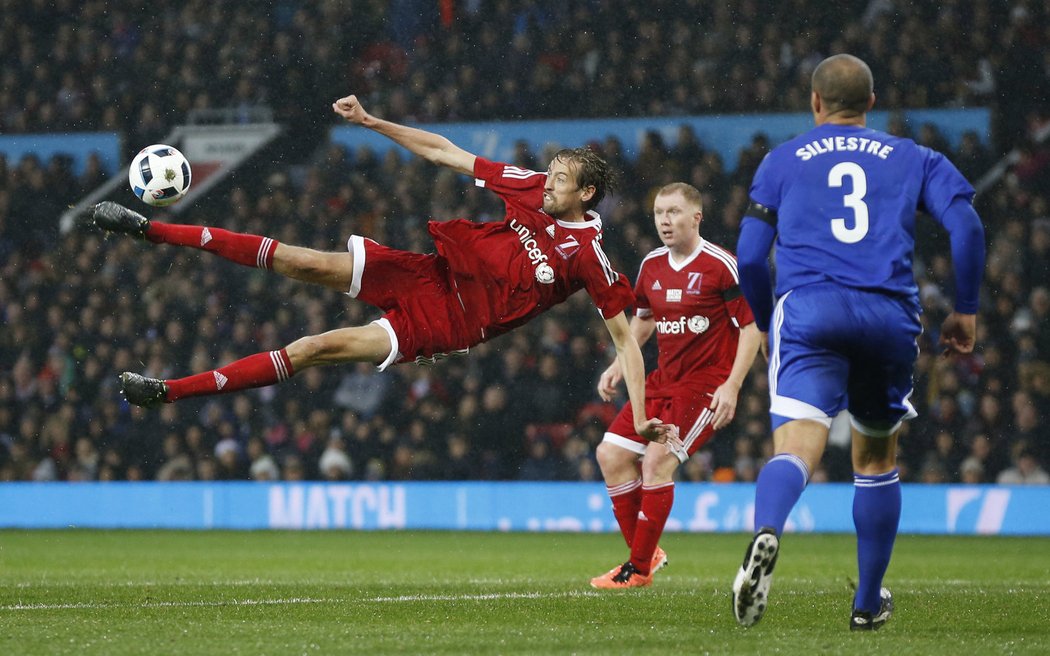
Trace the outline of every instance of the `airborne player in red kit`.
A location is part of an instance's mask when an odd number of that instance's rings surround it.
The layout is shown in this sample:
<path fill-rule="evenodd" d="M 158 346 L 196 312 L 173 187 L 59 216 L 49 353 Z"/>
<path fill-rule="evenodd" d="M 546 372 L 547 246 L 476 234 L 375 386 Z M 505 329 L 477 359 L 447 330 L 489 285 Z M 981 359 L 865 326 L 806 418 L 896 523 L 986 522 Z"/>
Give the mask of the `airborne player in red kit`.
<path fill-rule="evenodd" d="M 593 209 L 604 196 L 612 175 L 606 162 L 588 149 L 563 150 L 555 155 L 546 172 L 531 171 L 474 156 L 440 135 L 382 120 L 367 113 L 353 94 L 335 102 L 332 110 L 349 121 L 377 131 L 420 157 L 476 178 L 476 183 L 497 193 L 507 206 L 504 222 L 476 223 L 461 219 L 428 224 L 439 254 L 429 255 L 393 250 L 357 234 L 348 239 L 348 252 L 323 252 L 281 243 L 269 238 L 210 227 L 166 224 L 150 220 L 113 202 L 102 202 L 94 209 L 94 223 L 103 230 L 133 235 L 155 243 L 165 243 L 207 250 L 239 264 L 273 270 L 288 277 L 330 287 L 383 309 L 383 318 L 364 326 L 340 328 L 294 341 L 284 349 L 252 355 L 222 367 L 180 379 L 158 380 L 127 371 L 121 375 L 123 392 L 130 403 L 146 407 L 194 396 L 211 395 L 277 383 L 308 367 L 349 362 L 372 362 L 381 370 L 401 361 L 423 363 L 459 353 L 523 324 L 580 289 L 586 289 L 605 320 L 635 406 L 631 428 L 652 441 L 679 443 L 667 426 L 644 413 L 644 362 L 623 310 L 635 301 L 626 277 L 612 269 L 601 247 L 601 219 Z"/>
<path fill-rule="evenodd" d="M 629 326 L 639 344 L 657 332 L 658 366 L 646 379 L 646 411 L 677 427 L 681 442 L 653 448 L 634 432 L 631 420 L 635 402 L 632 397 L 609 427 L 596 453 L 620 529 L 631 551 L 629 560 L 590 582 L 593 587 L 607 589 L 649 586 L 654 571 L 666 564 L 667 556 L 657 545 L 673 503 L 675 470 L 718 430 L 728 424 L 734 417 L 738 392 L 759 348 L 760 336 L 750 310 L 739 289 L 736 261 L 731 253 L 699 236 L 703 204 L 699 190 L 685 183 L 672 183 L 660 189 L 654 200 L 654 221 L 664 246 L 651 252 L 643 261 L 635 287 L 637 311 Z M 602 397 L 610 401 L 623 372 L 616 361 L 602 375 L 598 389 Z"/>

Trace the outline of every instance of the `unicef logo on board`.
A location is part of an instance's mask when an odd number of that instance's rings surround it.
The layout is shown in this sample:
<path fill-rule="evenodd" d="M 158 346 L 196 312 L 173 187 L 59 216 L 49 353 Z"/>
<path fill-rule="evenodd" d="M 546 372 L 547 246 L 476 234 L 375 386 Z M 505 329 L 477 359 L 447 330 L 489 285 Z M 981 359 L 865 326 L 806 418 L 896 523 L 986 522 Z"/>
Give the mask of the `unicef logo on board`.
<path fill-rule="evenodd" d="M 555 275 L 552 267 L 546 263 L 541 263 L 535 267 L 535 276 L 538 282 L 545 284 L 551 284 L 554 280 Z"/>
<path fill-rule="evenodd" d="M 710 322 L 708 318 L 700 315 L 689 318 L 687 323 L 688 329 L 695 334 L 702 334 L 709 328 Z"/>

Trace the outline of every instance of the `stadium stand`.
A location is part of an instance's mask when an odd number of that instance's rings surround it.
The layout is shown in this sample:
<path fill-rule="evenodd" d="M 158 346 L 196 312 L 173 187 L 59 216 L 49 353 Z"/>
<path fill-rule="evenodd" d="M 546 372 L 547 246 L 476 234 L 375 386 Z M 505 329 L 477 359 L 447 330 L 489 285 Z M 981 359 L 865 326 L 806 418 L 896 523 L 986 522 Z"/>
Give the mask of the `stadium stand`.
<path fill-rule="evenodd" d="M 977 202 L 990 242 L 977 354 L 961 361 L 938 358 L 936 331 L 952 297 L 945 241 L 928 221 L 920 222 L 918 262 L 926 325 L 913 400 L 921 413 L 902 437 L 901 477 L 911 481 L 994 481 L 1007 469 L 1050 467 L 1050 149 L 1036 137 L 1046 133 L 1050 38 L 1045 6 L 990 0 L 900 6 L 894 2 L 780 3 L 684 1 L 557 3 L 460 3 L 450 24 L 441 21 L 434 2 L 352 3 L 289 1 L 220 10 L 218 4 L 195 0 L 110 11 L 104 1 L 3 3 L 6 19 L 0 27 L 0 134 L 116 130 L 127 144 L 150 144 L 190 110 L 267 104 L 291 131 L 288 162 L 257 165 L 252 186 L 241 179 L 189 214 L 193 220 L 333 251 L 354 231 L 400 248 L 424 250 L 428 217 L 500 216 L 498 201 L 424 162 L 324 146 L 331 100 L 349 90 L 366 95 L 374 112 L 401 121 L 651 116 L 807 109 L 803 79 L 825 53 L 850 50 L 873 63 L 880 108 L 990 106 L 995 115 L 992 144 L 970 135 L 953 152 L 930 125 L 913 127 L 916 140 L 945 151 L 974 182 L 1014 147 L 1018 154 Z M 57 216 L 106 177 L 97 160 L 77 175 L 66 158 L 0 160 L 0 480 L 384 479 L 601 479 L 592 457 L 612 408 L 598 402 L 594 385 L 611 352 L 588 299 L 578 295 L 533 324 L 435 368 L 401 366 L 377 376 L 366 366 L 309 370 L 282 386 L 145 412 L 121 402 L 115 373 L 128 369 L 161 377 L 180 375 L 288 342 L 300 334 L 365 321 L 373 310 L 339 295 L 174 248 L 142 252 L 142 245 L 86 231 L 58 234 Z M 618 157 L 613 142 L 595 141 L 623 172 L 624 188 L 603 206 L 610 259 L 630 276 L 657 241 L 644 211 L 654 186 L 684 178 L 706 192 L 705 237 L 732 246 L 751 174 L 769 145 L 759 135 L 728 163 L 685 134 L 671 144 L 653 136 L 634 162 Z M 769 453 L 766 376 L 759 364 L 748 378 L 735 421 L 680 472 L 685 480 L 751 480 Z M 848 452 L 834 446 L 814 480 L 849 480 Z M 520 149 L 515 164 L 533 167 L 543 154 Z"/>

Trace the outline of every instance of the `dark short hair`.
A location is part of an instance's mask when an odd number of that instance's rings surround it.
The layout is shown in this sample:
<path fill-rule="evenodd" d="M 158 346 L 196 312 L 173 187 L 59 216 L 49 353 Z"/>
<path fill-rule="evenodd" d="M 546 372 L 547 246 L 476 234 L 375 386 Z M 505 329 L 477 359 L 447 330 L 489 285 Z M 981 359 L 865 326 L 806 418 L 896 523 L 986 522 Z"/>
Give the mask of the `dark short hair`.
<path fill-rule="evenodd" d="M 616 182 L 616 176 L 609 164 L 601 155 L 587 147 L 561 149 L 554 155 L 553 159 L 573 164 L 576 172 L 576 182 L 581 189 L 592 186 L 596 189 L 593 195 L 584 205 L 585 210 L 593 209 L 605 196 L 607 192 L 615 188 Z"/>
<path fill-rule="evenodd" d="M 828 113 L 841 113 L 854 116 L 866 113 L 873 90 L 873 77 L 870 69 L 864 61 L 852 55 L 846 54 L 838 54 L 824 59 L 814 70 L 812 77 L 812 88 L 819 96 L 827 108 Z"/>

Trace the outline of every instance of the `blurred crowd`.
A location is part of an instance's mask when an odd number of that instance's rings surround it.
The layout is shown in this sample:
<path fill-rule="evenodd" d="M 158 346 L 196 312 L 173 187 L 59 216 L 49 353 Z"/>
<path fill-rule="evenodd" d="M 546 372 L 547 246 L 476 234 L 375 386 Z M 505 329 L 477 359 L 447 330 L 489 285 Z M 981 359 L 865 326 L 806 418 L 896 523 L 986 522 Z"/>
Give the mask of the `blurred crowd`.
<path fill-rule="evenodd" d="M 365 96 L 367 107 L 392 120 L 441 121 L 568 117 L 663 116 L 718 112 L 808 110 L 808 77 L 816 63 L 833 52 L 852 52 L 872 64 L 881 109 L 987 105 L 997 110 L 997 139 L 1011 146 L 1028 112 L 1046 105 L 1049 66 L 1047 4 L 1028 0 L 943 0 L 932 4 L 889 0 L 845 0 L 831 4 L 789 0 L 766 4 L 757 0 L 585 0 L 570 3 L 545 0 L 398 0 L 252 0 L 230 4 L 193 0 L 116 3 L 105 0 L 0 0 L 3 16 L 0 38 L 6 56 L 0 62 L 0 133 L 106 129 L 127 134 L 131 143 L 150 143 L 195 108 L 271 106 L 280 122 L 306 132 L 323 128 L 330 121 L 329 103 L 350 91 Z"/>
<path fill-rule="evenodd" d="M 1016 144 L 1020 154 L 1000 180 L 976 199 L 990 246 L 975 355 L 944 360 L 936 348 L 939 324 L 951 307 L 953 282 L 947 238 L 929 217 L 920 218 L 916 267 L 926 314 L 913 402 L 920 414 L 901 437 L 900 474 L 905 481 L 1047 483 L 1050 447 L 1050 150 L 1031 138 L 1045 127 L 1047 44 L 1045 9 L 1011 1 L 944 2 L 925 10 L 886 0 L 850 3 L 854 12 L 786 1 L 769 10 L 750 0 L 628 3 L 465 2 L 440 15 L 435 2 L 353 3 L 323 2 L 248 2 L 229 9 L 193 0 L 118 11 L 105 2 L 0 1 L 6 15 L 24 17 L 0 25 L 0 67 L 0 133 L 115 129 L 131 143 L 151 143 L 192 108 L 269 104 L 283 123 L 317 127 L 311 158 L 249 173 L 177 220 L 267 235 L 287 243 L 339 251 L 353 232 L 401 249 L 430 251 L 427 219 L 500 220 L 502 204 L 464 178 L 416 159 L 322 145 L 331 99 L 349 90 L 364 91 L 376 112 L 401 121 L 644 115 L 805 109 L 809 69 L 827 53 L 847 49 L 874 65 L 880 108 L 987 105 L 997 108 L 998 139 L 989 145 L 971 133 L 952 149 L 933 126 L 894 121 L 891 129 L 945 152 L 973 182 Z M 204 252 L 111 238 L 85 228 L 59 235 L 57 215 L 106 177 L 96 160 L 76 175 L 67 159 L 0 159 L 0 480 L 600 480 L 593 451 L 618 405 L 600 402 L 594 386 L 613 355 L 605 326 L 582 293 L 530 324 L 436 367 L 396 366 L 379 375 L 370 364 L 311 369 L 278 386 L 143 411 L 121 401 L 116 375 L 125 369 L 163 378 L 193 373 L 324 330 L 368 322 L 377 311 L 344 295 L 231 264 Z M 733 162 L 724 162 L 684 126 L 672 143 L 651 132 L 635 160 L 627 160 L 615 138 L 595 134 L 593 143 L 622 175 L 622 186 L 602 203 L 607 254 L 632 279 L 643 256 L 659 244 L 649 212 L 654 189 L 673 180 L 687 180 L 704 192 L 704 237 L 733 250 L 752 172 L 771 145 L 758 133 Z M 765 364 L 758 362 L 746 381 L 733 423 L 679 470 L 682 481 L 752 481 L 771 449 Z M 851 481 L 848 445 L 835 440 L 815 480 Z M 550 156 L 521 144 L 512 163 L 542 170 Z"/>

